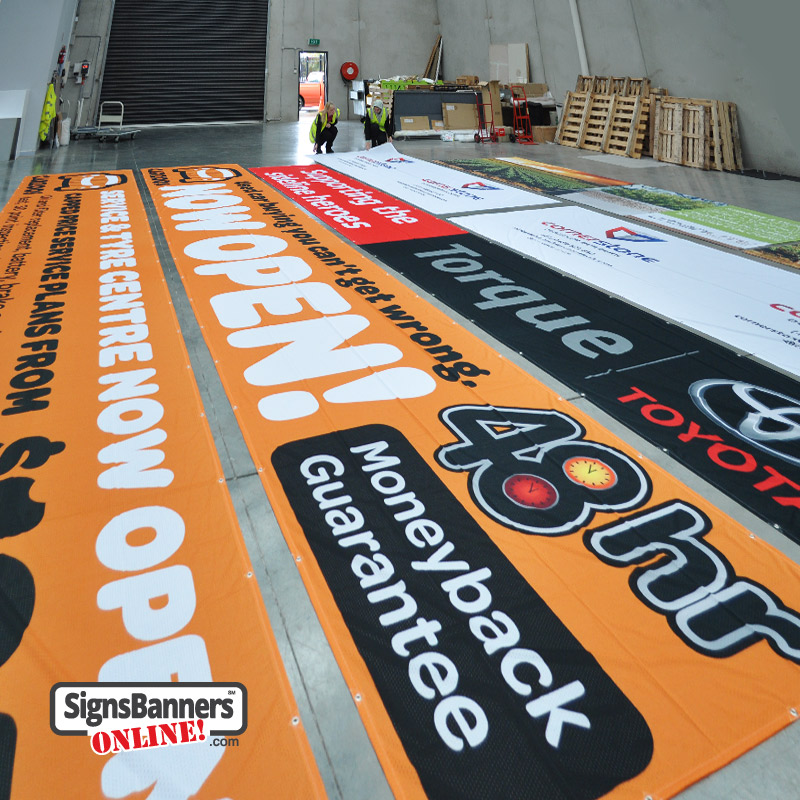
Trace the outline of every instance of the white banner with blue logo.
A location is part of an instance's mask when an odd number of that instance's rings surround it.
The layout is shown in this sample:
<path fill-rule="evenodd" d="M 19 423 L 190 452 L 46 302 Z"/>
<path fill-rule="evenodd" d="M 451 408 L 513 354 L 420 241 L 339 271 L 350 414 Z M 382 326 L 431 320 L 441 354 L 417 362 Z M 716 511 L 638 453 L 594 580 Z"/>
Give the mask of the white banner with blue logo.
<path fill-rule="evenodd" d="M 679 238 L 635 223 L 577 207 L 562 207 L 458 217 L 458 225 L 564 272 L 590 284 L 796 375 L 800 374 L 800 274 L 781 269 Z"/>
<path fill-rule="evenodd" d="M 316 157 L 319 163 L 397 197 L 430 213 L 440 215 L 552 204 L 558 202 L 551 198 L 411 157 L 397 151 L 392 144 L 388 143 L 368 150 L 337 154 L 326 154 Z"/>

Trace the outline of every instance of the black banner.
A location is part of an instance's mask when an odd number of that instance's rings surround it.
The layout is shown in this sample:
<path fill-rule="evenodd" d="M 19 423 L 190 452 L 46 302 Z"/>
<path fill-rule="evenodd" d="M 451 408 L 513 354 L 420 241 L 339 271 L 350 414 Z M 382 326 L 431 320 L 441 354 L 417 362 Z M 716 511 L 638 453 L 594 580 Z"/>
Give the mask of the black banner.
<path fill-rule="evenodd" d="M 430 798 L 585 800 L 600 797 L 641 772 L 652 759 L 653 739 L 644 718 L 451 493 L 402 433 L 388 426 L 370 425 L 282 445 L 273 455 L 273 464 L 338 606 L 375 683 L 399 737 Z"/>
<path fill-rule="evenodd" d="M 658 445 L 709 482 L 796 541 L 800 541 L 800 384 L 746 357 L 738 357 L 724 347 L 541 264 L 471 234 L 457 236 L 369 245 L 365 249 L 549 373 L 585 396 L 640 435 Z M 406 314 L 400 305 L 388 303 L 378 308 L 400 326 Z"/>

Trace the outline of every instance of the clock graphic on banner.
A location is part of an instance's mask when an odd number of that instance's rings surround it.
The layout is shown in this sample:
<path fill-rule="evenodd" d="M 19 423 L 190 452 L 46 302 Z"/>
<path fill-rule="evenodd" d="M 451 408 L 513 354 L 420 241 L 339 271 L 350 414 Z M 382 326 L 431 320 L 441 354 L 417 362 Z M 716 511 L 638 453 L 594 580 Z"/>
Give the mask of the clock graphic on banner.
<path fill-rule="evenodd" d="M 563 470 L 567 477 L 575 483 L 596 490 L 609 489 L 617 483 L 617 475 L 612 468 L 599 459 L 588 457 L 574 457 L 566 460 L 563 465 Z"/>
<path fill-rule="evenodd" d="M 545 479 L 535 475 L 522 473 L 509 476 L 503 484 L 503 491 L 507 498 L 520 507 L 545 510 L 553 507 L 558 501 L 558 493 L 554 485 Z"/>
<path fill-rule="evenodd" d="M 507 498 L 520 507 L 542 510 L 546 510 L 555 506 L 559 498 L 558 490 L 551 482 L 539 476 L 525 473 L 518 473 L 507 478 L 503 484 L 503 492 Z M 599 459 L 586 457 L 572 457 L 563 462 L 563 472 L 572 482 L 594 490 L 609 489 L 617 483 L 617 476 L 612 468 Z"/>

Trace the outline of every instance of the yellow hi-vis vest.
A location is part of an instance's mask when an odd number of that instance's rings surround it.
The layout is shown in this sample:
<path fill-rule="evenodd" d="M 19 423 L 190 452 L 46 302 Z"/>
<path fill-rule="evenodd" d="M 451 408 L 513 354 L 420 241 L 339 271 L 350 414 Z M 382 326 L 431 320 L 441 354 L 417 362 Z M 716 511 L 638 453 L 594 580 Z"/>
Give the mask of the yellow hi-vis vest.
<path fill-rule="evenodd" d="M 329 125 L 335 125 L 340 115 L 338 107 L 334 112 L 333 117 L 329 124 L 327 114 L 323 112 L 317 114 L 315 117 L 310 130 L 309 137 L 311 142 L 315 144 L 318 128 L 318 124 L 321 117 L 324 121 L 322 127 L 323 131 Z"/>
<path fill-rule="evenodd" d="M 388 117 L 388 109 L 384 106 L 379 120 L 372 106 L 368 111 L 368 117 L 371 122 L 378 125 L 381 131 L 385 133 L 385 124 Z"/>

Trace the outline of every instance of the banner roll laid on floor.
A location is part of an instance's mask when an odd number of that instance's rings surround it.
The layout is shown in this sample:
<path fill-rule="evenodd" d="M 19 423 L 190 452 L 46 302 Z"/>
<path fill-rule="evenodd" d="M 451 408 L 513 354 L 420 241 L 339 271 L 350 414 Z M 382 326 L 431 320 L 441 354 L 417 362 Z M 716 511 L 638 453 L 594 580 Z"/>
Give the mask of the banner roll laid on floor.
<path fill-rule="evenodd" d="M 563 195 L 605 186 L 628 186 L 629 182 L 595 175 L 568 168 L 522 158 L 505 157 L 503 158 L 461 158 L 433 161 L 433 163 L 514 186 L 550 195 Z"/>
<path fill-rule="evenodd" d="M 357 244 L 403 240 L 412 240 L 461 232 L 460 228 L 354 180 L 317 165 L 312 167 L 294 166 L 267 168 L 256 168 L 251 171 L 328 224 L 336 231 Z"/>
<path fill-rule="evenodd" d="M 268 785 L 281 797 L 324 797 L 324 790 L 301 725 L 291 724 L 297 711 L 231 504 L 132 171 L 36 176 L 24 180 L 0 216 L 0 518 L 2 592 L 0 603 L 0 796 L 14 800 L 69 797 L 260 798 Z M 124 729 L 125 739 L 98 739 L 122 748 L 113 755 L 95 755 L 87 735 L 58 735 L 51 727 L 50 688 L 61 682 L 89 684 L 112 682 L 167 682 L 170 687 L 213 681 L 241 683 L 247 693 L 245 727 L 232 747 L 215 746 L 212 736 L 154 748 L 158 732 L 151 715 L 119 709 L 119 720 L 96 730 Z M 83 728 L 91 732 L 97 707 L 75 690 L 73 720 L 82 706 Z M 211 714 L 204 729 L 212 734 L 221 721 Z"/>
<path fill-rule="evenodd" d="M 554 267 L 577 278 L 752 355 L 795 375 L 800 375 L 800 319 L 786 312 L 800 292 L 800 274 L 781 270 L 617 218 L 581 208 L 563 206 L 545 210 L 538 209 L 458 217 L 458 225 Z"/>
<path fill-rule="evenodd" d="M 800 383 L 751 359 L 738 357 L 728 348 L 499 245 L 460 230 L 409 206 L 393 206 L 397 215 L 390 221 L 369 211 L 387 209 L 385 196 L 352 178 L 342 179 L 320 167 L 294 167 L 252 170 L 387 264 L 571 387 L 575 388 L 637 433 L 644 436 L 794 540 L 800 542 L 800 452 L 792 416 L 800 412 Z M 312 186 L 323 184 L 331 194 L 321 199 Z M 347 217 L 366 224 L 347 227 L 340 221 Z M 463 258 L 441 258 L 444 251 Z"/>
<path fill-rule="evenodd" d="M 800 684 L 800 568 L 439 312 L 267 186 L 234 165 L 144 171 L 171 250 L 278 519 L 397 798 L 558 799 L 669 797 L 792 722 Z"/>
<path fill-rule="evenodd" d="M 402 154 L 389 143 L 364 151 L 317 156 L 317 163 L 359 180 L 433 214 L 438 215 L 550 204 L 558 201 L 491 180 L 472 178 L 459 171 Z"/>
<path fill-rule="evenodd" d="M 793 417 L 800 413 L 800 383 L 749 358 L 738 357 L 727 348 L 526 257 L 468 233 L 426 240 L 378 243 L 367 246 L 366 250 L 553 376 L 582 394 L 640 435 L 653 442 L 740 503 L 800 543 L 800 446 Z M 452 253 L 452 259 L 441 258 L 443 251 Z"/>
<path fill-rule="evenodd" d="M 745 249 L 794 241 L 800 238 L 800 222 L 706 199 L 639 184 L 625 187 L 599 188 L 568 194 L 563 198 L 614 214 L 622 214 L 731 247 Z"/>

